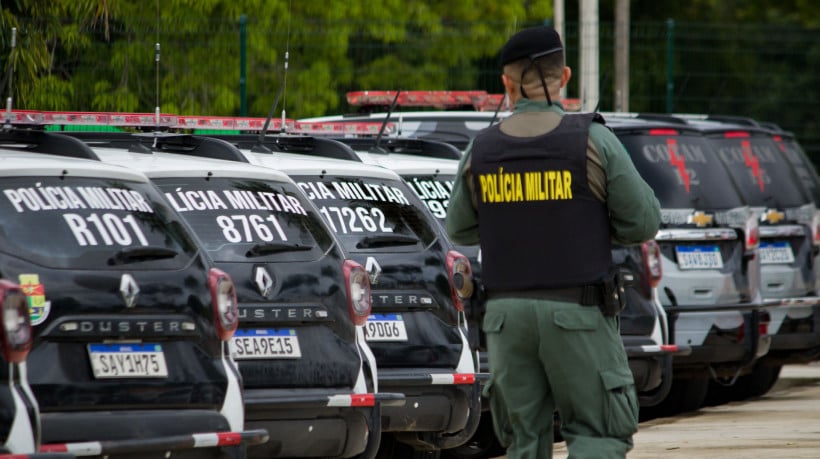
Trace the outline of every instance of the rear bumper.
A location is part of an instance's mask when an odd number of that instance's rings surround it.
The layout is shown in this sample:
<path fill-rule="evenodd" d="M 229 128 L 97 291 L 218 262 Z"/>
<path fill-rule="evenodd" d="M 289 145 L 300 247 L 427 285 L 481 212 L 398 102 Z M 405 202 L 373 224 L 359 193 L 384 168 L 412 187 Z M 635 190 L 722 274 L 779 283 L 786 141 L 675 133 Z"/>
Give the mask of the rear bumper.
<path fill-rule="evenodd" d="M 269 439 L 266 431 L 231 432 L 228 421 L 219 413 L 207 410 L 162 410 L 152 411 L 124 410 L 120 411 L 43 413 L 41 417 L 43 432 L 41 452 L 67 452 L 79 456 L 137 457 L 146 458 L 165 458 L 169 452 L 174 452 L 174 457 L 218 457 L 226 451 L 264 442 Z"/>
<path fill-rule="evenodd" d="M 767 363 L 779 365 L 794 363 L 804 363 L 815 360 L 820 356 L 820 297 L 802 297 L 778 300 L 782 306 L 785 311 L 780 313 L 786 316 L 782 320 L 777 331 L 772 337 L 770 352 L 763 358 Z M 794 313 L 795 309 L 799 313 Z"/>
<path fill-rule="evenodd" d="M 245 426 L 249 429 L 263 429 L 271 433 L 269 442 L 248 448 L 248 458 L 287 457 L 351 457 L 365 452 L 371 444 L 378 445 L 371 437 L 381 435 L 381 411 L 388 406 L 402 406 L 406 397 L 399 393 L 355 394 L 340 394 L 327 391 L 317 391 L 306 393 L 302 391 L 258 390 L 250 389 L 245 391 L 245 405 L 246 409 Z"/>
<path fill-rule="evenodd" d="M 390 406 L 382 409 L 382 430 L 386 432 L 410 433 L 417 438 L 416 442 L 424 449 L 446 449 L 461 445 L 471 437 L 478 425 L 481 409 L 481 385 L 490 378 L 488 373 L 475 373 L 459 374 L 433 369 L 426 372 L 422 369 L 414 370 L 384 369 L 379 368 L 379 385 L 383 389 L 406 394 L 406 403 L 402 406 Z"/>
<path fill-rule="evenodd" d="M 746 368 L 768 352 L 772 341 L 771 335 L 761 333 L 761 324 L 768 323 L 769 315 L 765 308 L 778 306 L 772 302 L 763 302 L 759 303 L 740 303 L 709 305 L 686 305 L 664 306 L 669 320 L 670 335 L 676 343 L 683 340 L 675 330 L 679 318 L 696 313 L 708 315 L 708 313 L 739 313 L 742 318 L 742 324 L 729 331 L 723 330 L 716 326 L 712 326 L 703 331 L 703 339 L 691 342 L 681 342 L 680 345 L 688 345 L 692 351 L 686 355 L 676 355 L 673 359 L 674 373 L 678 376 L 691 372 L 701 375 L 705 372 L 721 375 L 733 375 Z"/>

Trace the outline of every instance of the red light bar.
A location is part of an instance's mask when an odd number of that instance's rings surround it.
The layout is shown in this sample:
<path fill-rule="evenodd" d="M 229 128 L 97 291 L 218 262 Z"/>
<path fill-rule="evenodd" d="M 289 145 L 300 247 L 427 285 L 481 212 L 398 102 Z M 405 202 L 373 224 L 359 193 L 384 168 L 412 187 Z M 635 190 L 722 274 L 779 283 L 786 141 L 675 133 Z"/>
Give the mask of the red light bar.
<path fill-rule="evenodd" d="M 728 131 L 724 133 L 724 137 L 727 138 L 749 138 L 750 136 L 749 132 L 743 131 Z"/>
<path fill-rule="evenodd" d="M 774 141 L 779 142 L 783 141 L 782 140 L 782 137 L 779 135 L 775 135 L 772 137 Z"/>
<path fill-rule="evenodd" d="M 44 118 L 44 124 L 49 125 L 115 126 L 122 127 L 138 127 L 169 126 L 176 122 L 175 115 L 165 114 L 160 114 L 158 123 L 156 114 L 150 113 L 128 113 L 106 112 L 40 112 Z"/>
<path fill-rule="evenodd" d="M 449 108 L 467 105 L 474 105 L 474 99 L 485 98 L 489 95 L 484 91 L 401 91 L 396 101 L 397 105 L 408 107 L 430 107 Z M 347 101 L 352 106 L 391 105 L 396 97 L 396 91 L 380 91 L 359 91 L 347 93 Z"/>
<path fill-rule="evenodd" d="M 205 116 L 181 116 L 170 114 L 160 114 L 158 124 L 156 114 L 146 113 L 84 112 L 64 112 L 15 111 L 11 112 L 2 112 L 2 119 L 6 125 L 27 125 L 96 126 L 137 127 L 142 128 L 161 127 L 169 129 L 195 129 L 245 131 L 261 131 L 265 124 L 266 118 Z M 377 135 L 382 128 L 382 121 L 346 122 L 299 122 L 292 119 L 286 119 L 272 118 L 267 128 L 272 132 L 285 132 L 293 134 L 316 135 Z M 385 134 L 393 133 L 396 129 L 394 123 L 388 123 L 384 130 Z"/>
<path fill-rule="evenodd" d="M 649 131 L 649 135 L 658 136 L 676 136 L 680 133 L 678 131 L 674 129 L 662 128 L 658 128 L 654 129 L 650 129 Z"/>
<path fill-rule="evenodd" d="M 13 125 L 43 125 L 43 116 L 40 112 L 24 110 L 16 110 L 14 111 L 3 111 L 1 116 L 4 124 Z"/>
<path fill-rule="evenodd" d="M 482 90 L 460 91 L 445 91 L 402 91 L 396 101 L 397 106 L 410 107 L 432 107 L 442 109 L 471 106 L 478 111 L 495 111 L 500 105 L 502 110 L 511 110 L 509 102 L 501 103 L 506 94 L 490 94 Z M 352 106 L 390 106 L 396 97 L 396 91 L 376 90 L 378 91 L 356 91 L 347 93 L 347 102 Z M 580 99 L 562 99 L 562 105 L 566 111 L 580 111 L 581 107 Z"/>
<path fill-rule="evenodd" d="M 220 130 L 231 130 L 260 131 L 264 126 L 266 118 L 232 117 L 204 116 L 176 116 L 176 123 L 171 127 L 179 129 L 197 129 Z M 271 131 L 282 131 L 282 120 L 279 118 L 271 118 L 268 128 Z M 285 130 L 288 131 L 292 128 L 295 122 L 291 119 L 285 119 Z"/>
<path fill-rule="evenodd" d="M 367 122 L 349 121 L 323 122 L 302 122 L 296 121 L 292 132 L 309 135 L 335 135 L 339 136 L 348 135 L 377 135 L 381 129 L 382 121 Z M 395 123 L 388 123 L 385 127 L 384 133 L 389 134 L 395 131 Z"/>

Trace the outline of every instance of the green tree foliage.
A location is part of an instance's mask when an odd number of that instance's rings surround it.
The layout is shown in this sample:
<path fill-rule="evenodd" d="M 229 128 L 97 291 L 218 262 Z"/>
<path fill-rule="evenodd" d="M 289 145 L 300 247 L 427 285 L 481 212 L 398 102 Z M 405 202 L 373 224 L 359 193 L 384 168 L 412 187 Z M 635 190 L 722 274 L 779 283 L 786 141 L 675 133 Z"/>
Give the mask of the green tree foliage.
<path fill-rule="evenodd" d="M 525 22 L 542 21 L 551 15 L 551 1 L 545 0 L 505 4 L 487 0 L 461 0 L 426 2 L 395 0 L 329 0 L 323 1 L 259 0 L 165 0 L 161 2 L 122 0 L 17 0 L 2 7 L 2 40 L 8 44 L 10 27 L 18 27 L 18 48 L 11 57 L 15 65 L 15 97 L 20 107 L 59 110 L 152 111 L 158 102 L 165 113 L 228 115 L 239 113 L 239 17 L 247 17 L 247 82 L 250 116 L 266 114 L 282 81 L 287 77 L 286 106 L 290 117 L 317 115 L 340 109 L 345 91 L 365 87 L 388 89 L 474 88 L 476 59 L 493 55 L 509 34 Z M 288 52 L 289 68 L 286 77 L 283 58 Z M 159 64 L 155 59 L 156 42 L 161 48 Z"/>
<path fill-rule="evenodd" d="M 267 115 L 279 88 L 287 82 L 282 103 L 292 118 L 347 111 L 344 94 L 351 90 L 483 89 L 501 91 L 496 57 L 499 47 L 517 29 L 551 20 L 553 0 L 447 0 L 1 0 L 0 39 L 6 51 L 0 57 L 5 69 L 14 66 L 13 91 L 16 107 L 57 110 L 152 111 L 158 104 L 165 113 L 238 115 L 240 110 L 240 18 L 245 17 L 247 69 L 246 78 L 248 116 Z M 820 11 L 815 0 L 699 0 L 679 1 L 631 0 L 630 109 L 637 111 L 666 111 L 667 84 L 671 78 L 675 111 L 728 113 L 775 120 L 820 151 L 820 120 L 815 113 L 820 94 Z M 600 0 L 600 32 L 601 110 L 612 109 L 614 0 Z M 578 72 L 578 1 L 568 0 L 566 6 L 566 42 L 568 63 Z M 10 52 L 11 28 L 17 27 L 17 48 Z M 579 77 L 572 79 L 568 95 L 577 97 Z M 155 59 L 155 44 L 162 46 L 159 63 Z M 674 72 L 669 76 L 666 63 L 671 56 Z M 665 21 L 674 20 L 674 28 L 668 28 Z M 283 70 L 286 52 L 290 66 Z"/>

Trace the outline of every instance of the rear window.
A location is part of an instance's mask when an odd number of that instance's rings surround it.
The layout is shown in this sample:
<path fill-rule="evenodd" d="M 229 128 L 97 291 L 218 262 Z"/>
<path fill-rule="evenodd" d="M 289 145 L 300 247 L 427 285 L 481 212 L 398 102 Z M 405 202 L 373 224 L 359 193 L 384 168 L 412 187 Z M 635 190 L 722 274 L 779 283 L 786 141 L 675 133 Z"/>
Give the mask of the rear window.
<path fill-rule="evenodd" d="M 443 223 L 445 219 L 447 210 L 455 179 L 455 175 L 443 174 L 438 175 L 430 175 L 404 176 L 405 180 L 418 197 L 423 201 L 434 216 Z"/>
<path fill-rule="evenodd" d="M 125 265 L 130 269 L 177 269 L 187 265 L 197 249 L 195 244 L 176 214 L 168 207 L 160 193 L 151 184 L 101 178 L 62 177 L 14 177 L 0 179 L 0 249 L 4 252 L 50 268 L 92 269 L 97 270 Z"/>
<path fill-rule="evenodd" d="M 807 194 L 813 198 L 816 204 L 820 204 L 820 180 L 814 167 L 798 143 L 792 139 L 777 137 L 775 140 L 776 144 L 783 155 L 789 162 Z"/>
<path fill-rule="evenodd" d="M 303 191 L 315 204 L 326 221 L 339 238 L 347 251 L 355 252 L 388 248 L 392 251 L 418 251 L 432 243 L 437 236 L 427 215 L 421 208 L 423 205 L 403 181 L 365 177 L 327 176 L 292 176 Z"/>
<path fill-rule="evenodd" d="M 674 130 L 658 130 L 653 133 L 616 133 L 628 151 L 639 173 L 654 191 L 662 207 L 667 208 L 729 209 L 744 205 L 726 170 L 712 151 L 708 141 L 700 134 L 681 134 Z"/>
<path fill-rule="evenodd" d="M 235 178 L 163 178 L 154 180 L 172 205 L 189 223 L 212 258 L 220 262 L 237 262 L 262 260 L 281 261 L 303 261 L 320 258 L 333 243 L 333 239 L 319 217 L 294 184 L 282 182 Z"/>
<path fill-rule="evenodd" d="M 759 207 L 794 208 L 809 203 L 808 199 L 801 189 L 790 166 L 772 139 L 766 136 L 724 135 L 710 137 L 719 156 L 729 170 L 743 197 L 750 206 Z"/>

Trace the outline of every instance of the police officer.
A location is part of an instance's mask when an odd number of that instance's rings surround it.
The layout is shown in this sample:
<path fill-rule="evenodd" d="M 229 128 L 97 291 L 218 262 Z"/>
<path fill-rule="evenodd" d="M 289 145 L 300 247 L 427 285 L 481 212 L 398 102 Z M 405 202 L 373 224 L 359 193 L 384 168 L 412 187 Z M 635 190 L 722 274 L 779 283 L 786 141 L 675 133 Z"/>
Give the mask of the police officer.
<path fill-rule="evenodd" d="M 618 329 L 617 306 L 613 306 L 610 243 L 635 244 L 655 237 L 660 221 L 660 207 L 650 187 L 641 179 L 623 146 L 596 114 L 565 114 L 557 98 L 572 74 L 564 62 L 563 46 L 557 33 L 549 27 L 535 27 L 518 32 L 501 48 L 502 81 L 515 110 L 504 122 L 479 132 L 462 159 L 446 215 L 446 229 L 455 243 L 482 245 L 482 278 L 489 297 L 483 327 L 486 334 L 492 380 L 488 392 L 498 438 L 507 446 L 509 459 L 552 457 L 554 412 L 558 411 L 571 458 L 623 458 L 632 446 L 632 434 L 637 430 L 638 408 L 634 384 Z"/>

